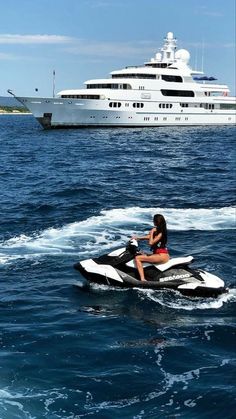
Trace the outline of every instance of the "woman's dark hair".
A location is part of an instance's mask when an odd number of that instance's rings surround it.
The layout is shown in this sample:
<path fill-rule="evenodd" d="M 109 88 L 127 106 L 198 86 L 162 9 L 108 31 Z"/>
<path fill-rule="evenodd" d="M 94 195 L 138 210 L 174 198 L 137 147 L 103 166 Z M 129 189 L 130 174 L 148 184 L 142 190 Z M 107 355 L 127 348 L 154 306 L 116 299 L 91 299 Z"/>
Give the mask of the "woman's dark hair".
<path fill-rule="evenodd" d="M 160 232 L 162 233 L 161 242 L 161 247 L 166 247 L 167 241 L 167 231 L 166 222 L 164 216 L 160 214 L 155 214 L 153 218 L 154 225 L 157 227 L 157 231 L 158 233 Z"/>

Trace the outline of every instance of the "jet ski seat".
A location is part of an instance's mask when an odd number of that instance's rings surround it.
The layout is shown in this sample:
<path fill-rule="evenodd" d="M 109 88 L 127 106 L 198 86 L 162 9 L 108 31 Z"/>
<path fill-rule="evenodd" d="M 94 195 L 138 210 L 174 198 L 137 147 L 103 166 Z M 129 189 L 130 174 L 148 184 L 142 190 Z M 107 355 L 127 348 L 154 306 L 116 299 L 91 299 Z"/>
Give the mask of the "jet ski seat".
<path fill-rule="evenodd" d="M 188 257 L 184 257 L 172 258 L 167 262 L 163 264 L 155 264 L 143 263 L 143 267 L 151 266 L 151 265 L 156 267 L 159 271 L 163 272 L 167 270 L 172 267 L 182 265 L 186 265 L 190 264 L 193 260 L 194 258 L 191 256 L 186 256 Z M 126 265 L 133 268 L 136 268 L 135 260 L 134 259 L 126 263 Z"/>

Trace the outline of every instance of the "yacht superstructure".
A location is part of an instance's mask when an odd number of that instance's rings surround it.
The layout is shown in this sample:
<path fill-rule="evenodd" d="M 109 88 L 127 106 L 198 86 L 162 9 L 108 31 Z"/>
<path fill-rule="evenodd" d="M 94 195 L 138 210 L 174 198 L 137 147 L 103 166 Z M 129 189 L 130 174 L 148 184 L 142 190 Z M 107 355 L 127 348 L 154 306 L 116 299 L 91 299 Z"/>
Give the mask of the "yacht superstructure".
<path fill-rule="evenodd" d="M 25 107 L 29 109 L 42 126 L 46 129 L 64 127 L 114 127 L 119 126 L 132 127 L 161 126 L 220 125 L 231 125 L 236 123 L 236 98 L 231 96 L 227 85 L 215 84 L 215 77 L 205 77 L 201 71 L 192 70 L 189 65 L 190 53 L 184 49 L 176 49 L 177 42 L 172 32 L 169 32 L 164 41 L 164 45 L 154 58 L 140 66 L 127 67 L 116 71 L 112 71 L 109 78 L 89 80 L 84 83 L 86 87 L 82 89 L 65 90 L 61 91 L 54 97 L 41 98 L 37 97 L 16 97 Z"/>

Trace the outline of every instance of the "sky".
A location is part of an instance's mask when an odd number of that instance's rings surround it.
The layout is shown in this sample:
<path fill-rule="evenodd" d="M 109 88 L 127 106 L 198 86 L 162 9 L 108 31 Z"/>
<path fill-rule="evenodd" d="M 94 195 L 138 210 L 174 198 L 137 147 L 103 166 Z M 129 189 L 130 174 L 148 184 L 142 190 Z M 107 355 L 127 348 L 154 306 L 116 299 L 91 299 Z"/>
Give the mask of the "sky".
<path fill-rule="evenodd" d="M 53 71 L 55 71 L 55 92 L 65 89 L 81 88 L 85 80 L 108 77 L 110 71 L 120 69 L 129 65 L 139 65 L 153 57 L 162 45 L 167 32 L 173 32 L 178 41 L 177 48 L 188 49 L 191 55 L 190 64 L 192 68 L 201 70 L 203 65 L 205 75 L 217 77 L 219 83 L 228 84 L 232 94 L 235 94 L 235 45 L 236 39 L 235 6 L 236 0 L 0 0 L 0 96 L 7 96 L 7 89 L 12 89 L 16 95 L 35 96 L 51 96 L 53 91 Z"/>

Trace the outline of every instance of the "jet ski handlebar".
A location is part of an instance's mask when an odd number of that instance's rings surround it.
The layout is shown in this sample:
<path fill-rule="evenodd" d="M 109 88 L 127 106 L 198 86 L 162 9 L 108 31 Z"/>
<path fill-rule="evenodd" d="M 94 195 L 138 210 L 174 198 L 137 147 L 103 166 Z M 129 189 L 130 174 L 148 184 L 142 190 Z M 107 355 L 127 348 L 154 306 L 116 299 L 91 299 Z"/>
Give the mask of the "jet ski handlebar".
<path fill-rule="evenodd" d="M 130 251 L 133 254 L 135 254 L 140 251 L 139 250 L 138 242 L 137 240 L 132 238 L 132 239 L 129 240 L 126 246 L 126 250 Z"/>

